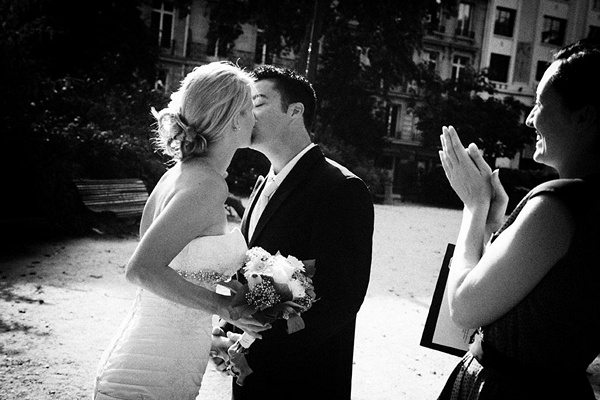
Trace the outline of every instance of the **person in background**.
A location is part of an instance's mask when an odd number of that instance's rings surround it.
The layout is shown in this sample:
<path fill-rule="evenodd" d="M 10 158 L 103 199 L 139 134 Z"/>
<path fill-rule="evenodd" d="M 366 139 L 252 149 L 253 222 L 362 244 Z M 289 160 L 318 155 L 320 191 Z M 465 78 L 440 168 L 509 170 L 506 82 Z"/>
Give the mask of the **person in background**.
<path fill-rule="evenodd" d="M 450 376 L 438 399 L 595 399 L 585 370 L 600 352 L 600 204 L 598 197 L 600 181 L 600 49 L 584 42 L 577 42 L 558 51 L 538 86 L 535 104 L 526 121 L 526 125 L 536 130 L 535 161 L 554 168 L 559 173 L 559 179 L 548 181 L 531 190 L 504 222 L 507 198 L 498 177 L 485 162 L 474 143 L 464 149 L 453 127 L 443 127 L 440 158 L 450 184 L 464 203 L 463 218 L 451 264 L 448 282 L 448 295 L 452 319 L 460 326 L 479 329 L 475 341 Z"/>
<path fill-rule="evenodd" d="M 209 357 L 213 313 L 257 337 L 264 327 L 252 319 L 237 319 L 230 306 L 232 298 L 215 292 L 215 283 L 229 279 L 244 262 L 247 247 L 239 228 L 228 232 L 224 204 L 229 191 L 224 176 L 235 151 L 250 144 L 250 137 L 254 123 L 252 96 L 255 84 L 248 74 L 233 64 L 216 62 L 196 68 L 187 75 L 167 108 L 155 114 L 157 121 L 155 144 L 165 154 L 172 157 L 173 164 L 161 178 L 149 197 L 140 222 L 140 241 L 127 265 L 126 279 L 139 287 L 134 305 L 100 360 L 94 388 L 94 399 L 196 400 Z"/>
<path fill-rule="evenodd" d="M 263 339 L 253 343 L 246 355 L 247 363 L 253 372 L 245 378 L 241 387 L 233 377 L 233 396 L 235 400 L 307 399 L 350 400 L 356 316 L 363 302 L 370 278 L 374 209 L 370 193 L 363 181 L 342 166 L 326 158 L 319 147 L 311 142 L 309 133 L 315 116 L 316 98 L 312 85 L 303 77 L 293 71 L 271 66 L 262 66 L 253 71 L 257 90 L 254 100 L 255 126 L 253 130 L 251 148 L 263 153 L 272 164 L 266 179 L 260 177 L 240 225 L 250 247 L 258 246 L 273 254 L 279 251 L 285 256 L 291 255 L 301 260 L 315 260 L 314 289 L 318 299 L 310 309 L 301 315 L 305 323 L 304 329 L 288 335 L 285 320 L 273 322 L 271 329 L 263 333 Z M 227 347 L 234 343 L 231 339 L 218 342 Z M 268 199 L 260 200 L 267 191 L 271 194 Z M 215 357 L 216 364 L 227 364 Z"/>

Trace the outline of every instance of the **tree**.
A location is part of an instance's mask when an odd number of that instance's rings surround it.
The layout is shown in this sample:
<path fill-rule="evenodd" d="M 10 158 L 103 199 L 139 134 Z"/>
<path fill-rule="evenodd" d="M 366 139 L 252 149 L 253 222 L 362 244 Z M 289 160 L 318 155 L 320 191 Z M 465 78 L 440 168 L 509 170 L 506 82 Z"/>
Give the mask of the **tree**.
<path fill-rule="evenodd" d="M 457 130 L 465 146 L 472 142 L 484 151 L 484 156 L 488 159 L 503 157 L 511 158 L 527 144 L 532 142 L 534 135 L 533 131 L 523 125 L 523 118 L 527 111 L 522 103 L 511 97 L 501 99 L 494 97 L 495 91 L 491 83 L 487 80 L 485 72 L 477 73 L 472 70 L 467 70 L 456 80 L 451 79 L 444 81 L 423 71 L 424 95 L 415 109 L 419 120 L 417 126 L 423 133 L 424 147 L 438 148 L 441 127 L 445 125 L 453 125 Z"/>
<path fill-rule="evenodd" d="M 334 136 L 357 149 L 370 159 L 374 157 L 380 146 L 379 140 L 385 131 L 382 99 L 386 99 L 388 88 L 412 78 L 418 71 L 413 60 L 414 51 L 419 49 L 423 32 L 422 20 L 427 10 L 427 3 L 420 0 L 380 0 L 368 2 L 357 0 L 334 1 L 330 0 L 285 0 L 276 2 L 265 0 L 251 0 L 247 2 L 224 1 L 211 4 L 211 18 L 215 19 L 213 26 L 230 40 L 235 40 L 234 36 L 227 36 L 234 26 L 239 27 L 241 23 L 250 22 L 263 29 L 267 48 L 278 55 L 288 52 L 296 55 L 296 69 L 301 73 L 307 73 L 316 88 L 319 100 L 316 140 L 323 141 Z M 321 41 L 324 45 L 317 69 L 315 54 L 319 53 L 317 46 Z"/>
<path fill-rule="evenodd" d="M 293 52 L 299 59 L 303 57 L 300 53 L 300 48 L 309 47 L 303 43 L 309 36 L 310 24 L 314 9 L 315 0 L 250 0 L 246 1 L 228 0 L 224 0 L 216 2 L 210 2 L 210 24 L 207 37 L 226 41 L 228 50 L 232 48 L 236 39 L 243 33 L 242 25 L 246 23 L 254 24 L 264 32 L 262 38 L 270 53 L 278 55 Z M 319 0 L 325 5 L 331 0 Z M 317 16 L 321 19 L 321 13 Z M 304 68 L 298 70 L 304 72 Z"/>
<path fill-rule="evenodd" d="M 74 220 L 73 189 L 72 179 L 78 177 L 96 178 L 141 177 L 150 185 L 162 163 L 153 153 L 147 140 L 151 124 L 149 104 L 158 106 L 165 100 L 151 89 L 156 61 L 155 46 L 151 43 L 148 30 L 139 16 L 138 1 L 91 0 L 83 4 L 74 0 L 32 0 L 27 2 L 0 0 L 0 70 L 3 76 L 0 120 L 7 136 L 11 138 L 11 150 L 6 161 L 12 171 L 5 184 L 13 189 L 7 205 L 14 215 L 26 217 L 39 216 L 46 218 L 56 231 L 69 231 Z"/>
<path fill-rule="evenodd" d="M 418 71 L 413 59 L 414 51 L 419 49 L 423 32 L 422 21 L 425 9 L 420 1 L 380 1 L 373 2 L 354 1 L 340 2 L 328 17 L 326 30 L 323 37 L 324 46 L 316 86 L 322 100 L 319 109 L 320 132 L 317 132 L 317 140 L 326 140 L 330 136 L 337 137 L 356 148 L 369 158 L 376 159 L 381 147 L 381 139 L 385 133 L 384 107 L 389 87 L 413 78 Z"/>

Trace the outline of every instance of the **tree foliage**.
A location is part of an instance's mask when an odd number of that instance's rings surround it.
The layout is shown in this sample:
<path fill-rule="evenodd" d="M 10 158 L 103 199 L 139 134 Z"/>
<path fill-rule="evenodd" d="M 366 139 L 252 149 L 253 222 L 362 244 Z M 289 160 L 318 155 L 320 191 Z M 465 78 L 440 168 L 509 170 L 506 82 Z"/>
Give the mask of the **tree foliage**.
<path fill-rule="evenodd" d="M 423 81 L 426 93 L 415 110 L 419 120 L 417 127 L 423 132 L 424 146 L 434 148 L 439 147 L 439 137 L 442 126 L 452 125 L 456 128 L 464 145 L 475 143 L 484 151 L 484 155 L 489 159 L 500 157 L 512 157 L 523 148 L 524 144 L 531 143 L 534 136 L 533 131 L 523 125 L 523 118 L 527 111 L 524 105 L 512 97 L 501 99 L 494 97 L 495 91 L 493 86 L 486 77 L 485 70 L 482 74 L 469 69 L 460 74 L 459 79 L 443 81 L 425 72 Z"/>
<path fill-rule="evenodd" d="M 362 150 L 367 157 L 374 157 L 380 146 L 379 140 L 384 133 L 384 115 L 380 99 L 386 95 L 387 88 L 412 78 L 418 71 L 413 60 L 414 51 L 419 49 L 423 32 L 422 20 L 427 10 L 427 3 L 420 0 L 382 0 L 367 2 L 360 0 L 333 1 L 329 0 L 285 0 L 276 2 L 265 0 L 250 0 L 242 3 L 231 0 L 212 3 L 211 18 L 215 19 L 213 27 L 226 35 L 234 25 L 239 28 L 241 23 L 251 22 L 263 29 L 267 47 L 277 55 L 293 52 L 297 59 L 297 70 L 301 73 L 309 70 L 309 77 L 315 86 L 319 100 L 316 139 L 321 141 L 336 137 L 349 145 Z M 311 46 L 311 62 L 315 60 L 314 55 L 319 52 L 317 39 L 322 39 L 323 47 L 316 75 L 310 74 L 311 68 L 307 66 L 308 50 Z"/>
<path fill-rule="evenodd" d="M 0 70 L 3 76 L 0 101 L 0 120 L 12 144 L 7 161 L 13 171 L 6 184 L 14 190 L 8 206 L 23 217 L 40 216 L 50 219 L 55 228 L 69 229 L 68 224 L 73 221 L 73 178 L 105 178 L 136 177 L 145 179 L 150 186 L 156 169 L 161 169 L 161 162 L 153 153 L 147 141 L 152 122 L 148 103 L 160 106 L 164 99 L 152 90 L 156 60 L 155 46 L 149 40 L 148 30 L 139 16 L 138 2 L 133 0 L 90 0 L 83 3 L 72 0 L 38 0 L 22 1 L 0 0 Z"/>
<path fill-rule="evenodd" d="M 422 34 L 422 18 L 425 10 L 420 1 L 380 1 L 374 2 L 352 1 L 341 2 L 331 12 L 326 21 L 327 30 L 323 34 L 323 49 L 316 81 L 317 91 L 321 97 L 320 108 L 320 130 L 316 137 L 326 142 L 331 135 L 358 149 L 368 158 L 375 159 L 381 148 L 381 139 L 385 133 L 385 103 L 388 88 L 412 78 L 418 71 L 413 60 L 413 54 L 420 46 Z"/>
<path fill-rule="evenodd" d="M 235 41 L 243 32 L 242 25 L 246 23 L 254 24 L 263 31 L 263 36 L 266 46 L 276 55 L 293 52 L 297 54 L 301 46 L 312 17 L 314 0 L 250 0 L 246 1 L 232 0 L 222 0 L 215 2 L 210 2 L 210 24 L 208 38 L 213 37 L 228 41 L 231 49 Z"/>

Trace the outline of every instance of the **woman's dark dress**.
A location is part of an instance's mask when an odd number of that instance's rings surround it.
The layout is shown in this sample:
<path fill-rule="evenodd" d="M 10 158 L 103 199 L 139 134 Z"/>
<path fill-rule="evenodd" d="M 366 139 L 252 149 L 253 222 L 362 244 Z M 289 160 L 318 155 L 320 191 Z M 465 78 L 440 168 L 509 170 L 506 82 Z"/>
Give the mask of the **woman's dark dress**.
<path fill-rule="evenodd" d="M 547 182 L 533 189 L 520 204 L 535 196 L 552 196 L 564 202 L 575 217 L 577 228 L 566 256 L 557 263 L 532 291 L 516 306 L 503 316 L 489 325 L 481 328 L 478 338 L 450 376 L 438 400 L 455 399 L 576 399 L 594 399 L 594 395 L 586 375 L 586 369 L 600 352 L 600 200 L 595 196 L 600 180 L 598 175 L 581 180 L 560 179 Z M 514 219 L 512 213 L 506 224 L 499 232 Z M 520 206 L 513 213 L 518 213 Z"/>

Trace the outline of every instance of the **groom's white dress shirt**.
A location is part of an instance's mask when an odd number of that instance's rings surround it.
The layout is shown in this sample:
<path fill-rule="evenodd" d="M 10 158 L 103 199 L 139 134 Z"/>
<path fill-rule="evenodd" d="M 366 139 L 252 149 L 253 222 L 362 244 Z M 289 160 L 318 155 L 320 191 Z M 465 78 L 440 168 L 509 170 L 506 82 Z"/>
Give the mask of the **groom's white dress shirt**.
<path fill-rule="evenodd" d="M 306 147 L 284 166 L 278 174 L 275 174 L 272 165 L 267 176 L 265 185 L 258 199 L 250 217 L 248 232 L 248 237 L 251 238 L 258 221 L 269 200 L 277 189 L 282 183 L 289 173 L 306 152 L 317 145 L 311 143 Z"/>

